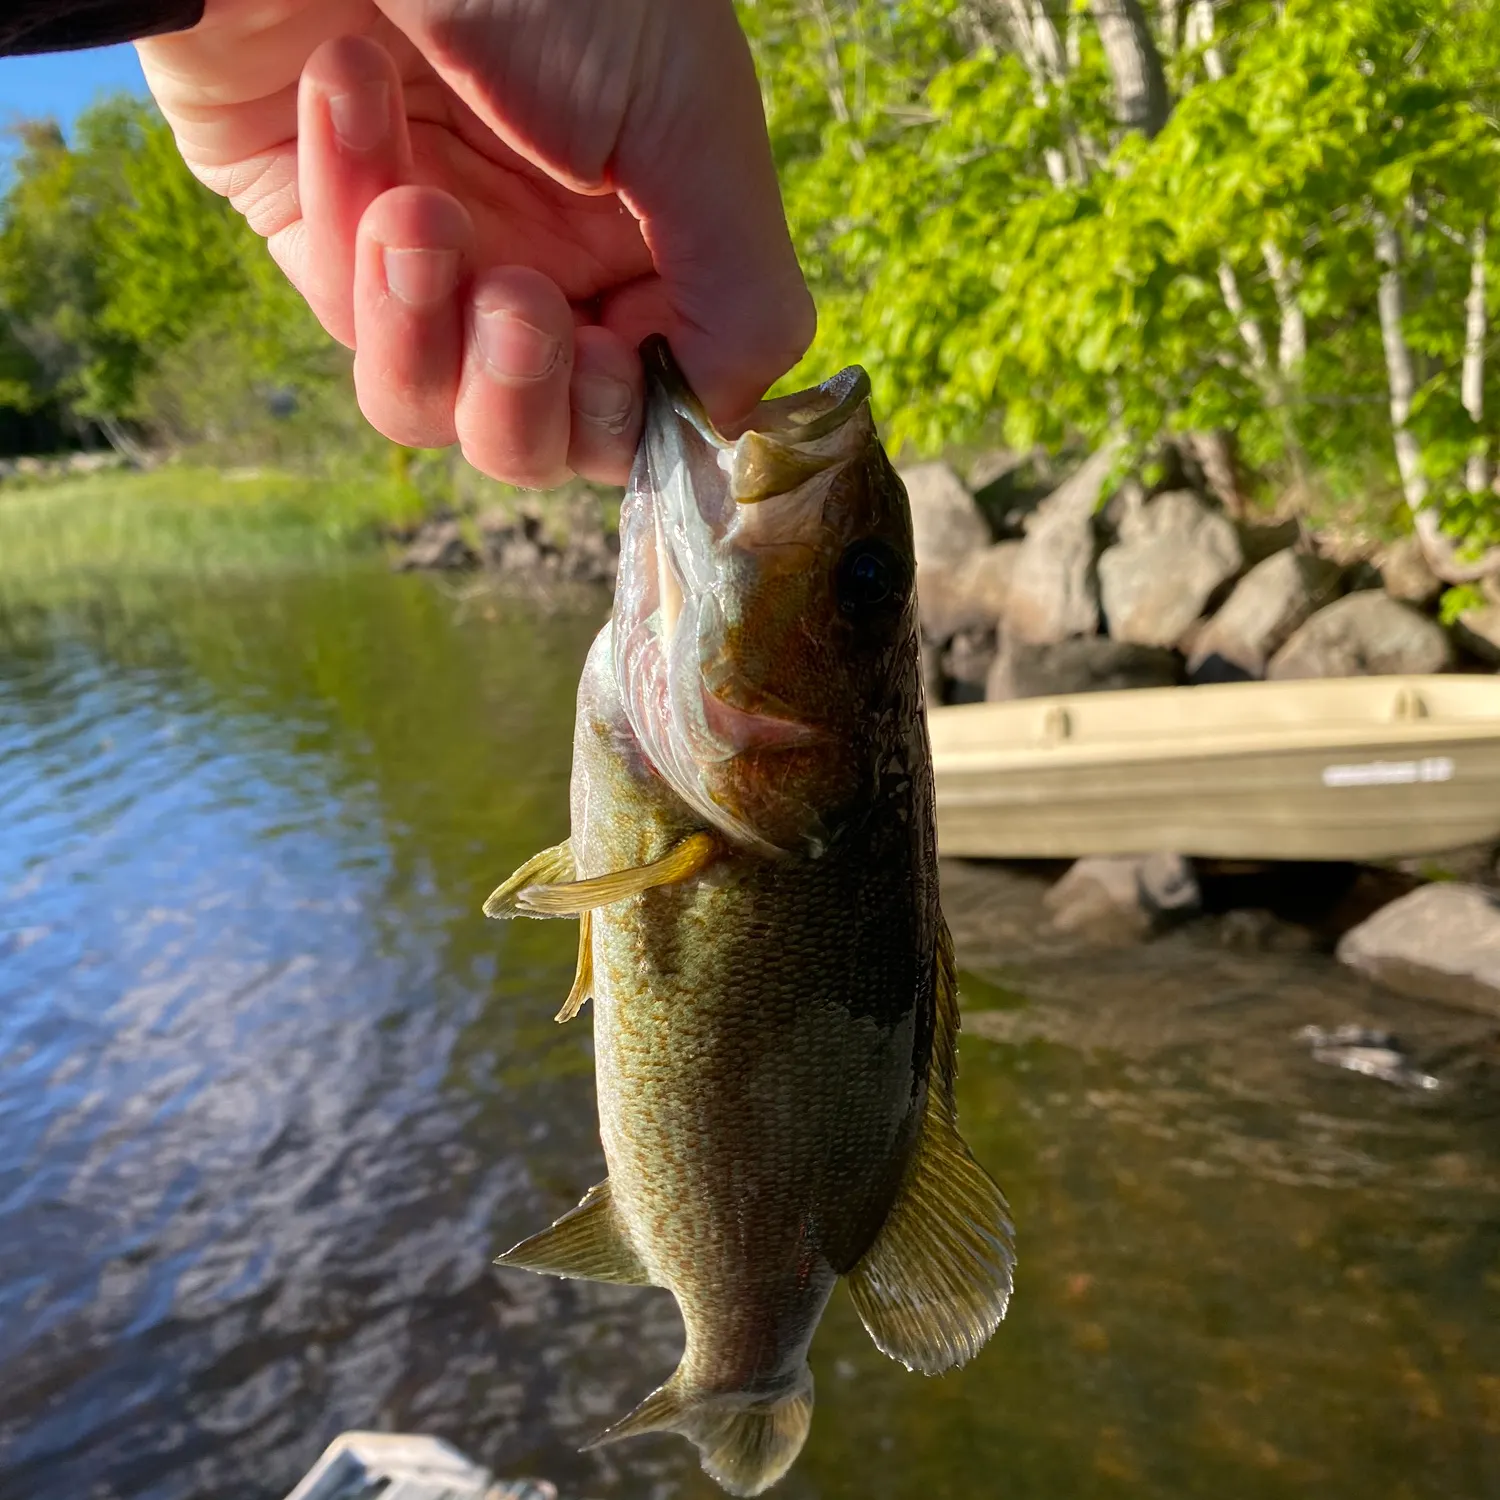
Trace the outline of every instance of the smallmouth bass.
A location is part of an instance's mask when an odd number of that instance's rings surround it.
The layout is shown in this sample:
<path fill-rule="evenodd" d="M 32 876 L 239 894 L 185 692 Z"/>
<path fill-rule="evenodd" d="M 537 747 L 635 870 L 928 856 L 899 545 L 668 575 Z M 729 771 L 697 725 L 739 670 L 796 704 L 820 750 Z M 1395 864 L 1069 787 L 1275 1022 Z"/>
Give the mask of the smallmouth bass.
<path fill-rule="evenodd" d="M 486 915 L 580 917 L 579 969 L 559 1021 L 593 1000 L 600 1129 L 609 1175 L 567 1215 L 498 1258 L 500 1266 L 671 1290 L 685 1320 L 686 1348 L 676 1373 L 595 1442 L 670 1430 L 694 1441 L 706 1471 L 732 1495 L 759 1495 L 791 1467 L 808 1434 L 814 1398 L 808 1346 L 837 1280 L 844 1278 L 876 1346 L 912 1369 L 935 1375 L 973 1357 L 1005 1316 L 1015 1256 L 1005 1198 L 959 1137 L 954 1100 L 958 1011 L 954 953 L 939 907 L 930 753 L 923 710 L 910 506 L 875 432 L 865 372 L 852 367 L 812 390 L 760 404 L 753 426 L 732 440 L 713 428 L 660 338 L 642 345 L 648 384 L 647 422 L 621 516 L 621 558 L 612 617 L 591 648 L 579 687 L 568 841 L 529 859 L 485 904 Z"/>

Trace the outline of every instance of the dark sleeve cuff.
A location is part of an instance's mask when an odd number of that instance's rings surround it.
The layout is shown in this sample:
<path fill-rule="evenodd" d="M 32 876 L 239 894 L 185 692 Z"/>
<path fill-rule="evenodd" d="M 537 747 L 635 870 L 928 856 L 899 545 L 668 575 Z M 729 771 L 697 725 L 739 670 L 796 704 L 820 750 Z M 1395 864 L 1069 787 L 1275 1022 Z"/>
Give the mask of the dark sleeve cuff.
<path fill-rule="evenodd" d="M 205 0 L 4 0 L 0 5 L 0 55 L 18 55 L 98 47 L 190 28 L 201 19 Z"/>

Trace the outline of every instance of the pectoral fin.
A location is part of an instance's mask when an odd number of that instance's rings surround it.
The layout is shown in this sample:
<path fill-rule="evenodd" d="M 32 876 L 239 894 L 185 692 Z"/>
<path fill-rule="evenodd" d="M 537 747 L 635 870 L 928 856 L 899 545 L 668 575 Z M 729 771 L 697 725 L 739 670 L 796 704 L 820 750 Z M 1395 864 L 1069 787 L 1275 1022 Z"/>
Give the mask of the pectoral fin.
<path fill-rule="evenodd" d="M 540 852 L 529 859 L 489 896 L 483 907 L 485 917 L 503 919 L 523 915 L 545 916 L 552 914 L 521 907 L 518 896 L 527 887 L 572 881 L 577 873 L 570 841 L 565 841 Z"/>
<path fill-rule="evenodd" d="M 578 1205 L 547 1228 L 526 1239 L 495 1259 L 494 1264 L 562 1277 L 630 1285 L 650 1285 L 648 1275 L 620 1227 L 613 1208 L 608 1178 L 590 1189 Z"/>
<path fill-rule="evenodd" d="M 1010 1297 L 1014 1264 L 1013 1229 L 1003 1193 L 971 1155 L 957 1130 L 953 1101 L 958 1025 L 956 964 L 947 928 L 941 927 L 936 958 L 936 1024 L 926 1103 L 917 1141 L 898 1196 L 875 1242 L 847 1278 L 856 1308 L 877 1347 L 913 1370 L 932 1375 L 969 1361 L 1003 1320 Z"/>
<path fill-rule="evenodd" d="M 685 838 L 663 858 L 646 865 L 613 872 L 594 878 L 558 884 L 542 880 L 520 887 L 515 899 L 526 913 L 543 916 L 573 916 L 629 898 L 656 887 L 680 883 L 698 875 L 721 850 L 715 836 L 701 831 Z M 508 890 L 511 882 L 500 890 Z"/>
<path fill-rule="evenodd" d="M 574 1018 L 591 997 L 593 984 L 592 939 L 592 911 L 583 911 L 580 920 L 579 951 L 575 976 L 569 995 L 554 1019 L 559 1023 L 564 1023 Z"/>

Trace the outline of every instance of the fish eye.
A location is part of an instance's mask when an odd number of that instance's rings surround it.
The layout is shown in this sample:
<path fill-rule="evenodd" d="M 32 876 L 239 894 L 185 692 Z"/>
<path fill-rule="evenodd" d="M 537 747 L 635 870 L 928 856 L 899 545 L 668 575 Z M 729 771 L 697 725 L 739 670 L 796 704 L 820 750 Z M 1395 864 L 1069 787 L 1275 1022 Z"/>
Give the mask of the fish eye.
<path fill-rule="evenodd" d="M 903 592 L 903 570 L 900 560 L 887 544 L 877 539 L 866 539 L 851 544 L 843 553 L 838 567 L 837 586 L 840 607 L 847 613 L 860 613 L 898 602 Z"/>

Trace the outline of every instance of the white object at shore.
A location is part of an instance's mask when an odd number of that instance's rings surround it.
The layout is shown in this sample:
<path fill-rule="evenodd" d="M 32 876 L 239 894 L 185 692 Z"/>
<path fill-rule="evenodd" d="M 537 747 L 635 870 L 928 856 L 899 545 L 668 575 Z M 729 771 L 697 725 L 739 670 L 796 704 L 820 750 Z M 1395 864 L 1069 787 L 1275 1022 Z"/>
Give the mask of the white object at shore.
<path fill-rule="evenodd" d="M 490 1472 L 441 1440 L 430 1436 L 352 1431 L 339 1435 L 285 1500 L 403 1500 L 557 1500 L 557 1489 L 547 1480 L 496 1481 Z"/>

